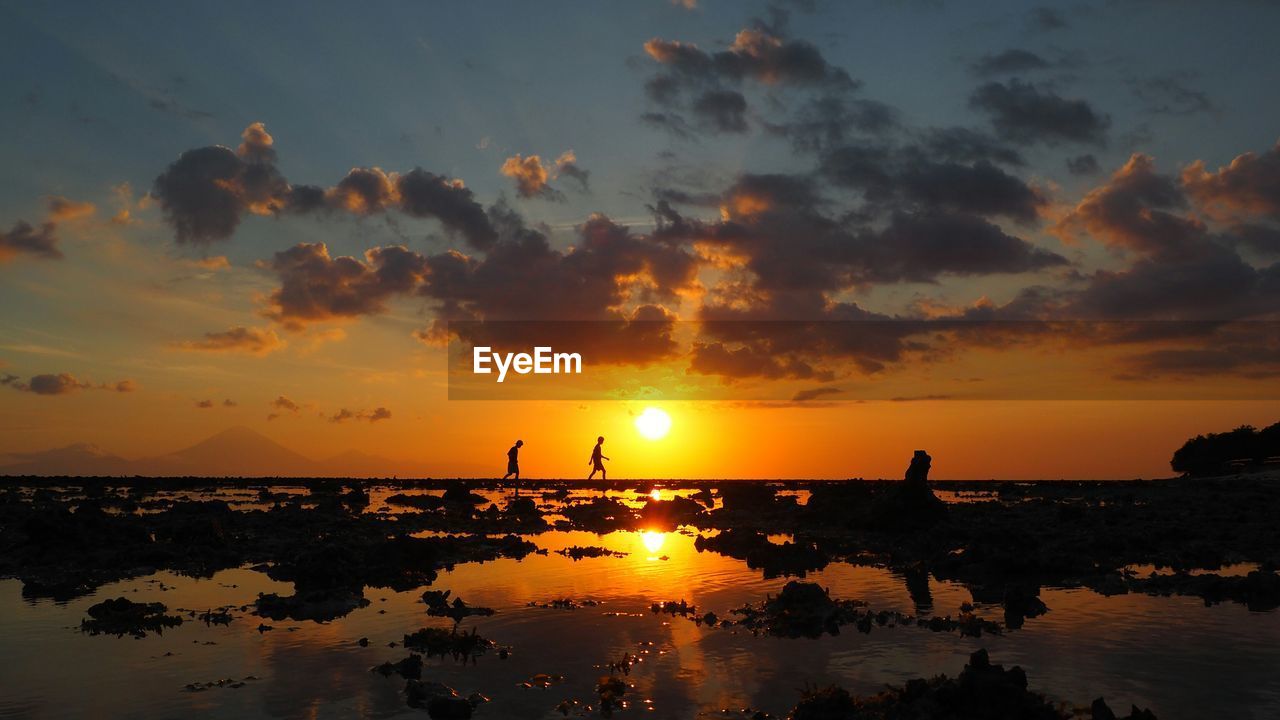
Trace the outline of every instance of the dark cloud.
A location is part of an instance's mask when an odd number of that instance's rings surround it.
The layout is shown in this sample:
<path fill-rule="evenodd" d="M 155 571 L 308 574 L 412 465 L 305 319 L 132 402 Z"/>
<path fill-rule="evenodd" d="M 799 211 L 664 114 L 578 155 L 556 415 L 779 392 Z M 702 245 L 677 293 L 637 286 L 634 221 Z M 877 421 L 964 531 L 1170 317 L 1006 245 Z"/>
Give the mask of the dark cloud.
<path fill-rule="evenodd" d="M 544 234 L 526 227 L 517 215 L 507 212 L 504 222 L 506 236 L 479 259 L 449 252 L 427 258 L 428 278 L 420 293 L 438 303 L 442 315 L 453 319 L 612 320 L 611 310 L 633 299 L 670 299 L 695 281 L 696 259 L 687 250 L 635 234 L 602 215 L 594 215 L 578 228 L 578 241 L 569 252 L 552 248 Z"/>
<path fill-rule="evenodd" d="M 1144 111 L 1153 114 L 1181 116 L 1217 111 L 1216 106 L 1204 91 L 1189 86 L 1189 75 L 1176 73 L 1132 80 L 1128 81 L 1134 96 L 1144 105 Z"/>
<path fill-rule="evenodd" d="M 424 257 L 401 246 L 378 247 L 367 251 L 362 259 L 350 257 L 331 258 L 325 243 L 302 243 L 274 255 L 268 266 L 280 279 L 282 286 L 269 296 L 267 316 L 291 329 L 298 329 L 312 322 L 347 319 L 384 312 L 389 298 L 410 293 L 427 274 L 427 262 Z"/>
<path fill-rule="evenodd" d="M 915 146 L 904 151 L 873 146 L 846 146 L 827 153 L 821 160 L 821 173 L 837 185 L 858 190 L 870 204 L 904 210 L 911 208 L 963 212 L 986 216 L 1003 216 L 1023 222 L 1034 221 L 1047 201 L 1040 192 L 986 160 L 980 160 L 972 164 L 933 161 Z"/>
<path fill-rule="evenodd" d="M 1215 171 L 1208 171 L 1202 161 L 1196 161 L 1183 170 L 1181 179 L 1191 197 L 1211 215 L 1224 218 L 1259 215 L 1280 221 L 1280 142 L 1261 154 L 1250 152 L 1237 156 L 1230 164 Z"/>
<path fill-rule="evenodd" d="M 826 94 L 803 103 L 792 118 L 778 123 L 766 123 L 764 128 L 773 134 L 789 138 L 797 151 L 816 152 L 823 149 L 842 145 L 854 136 L 882 136 L 899 128 L 901 122 L 897 110 L 881 102 L 837 94 Z"/>
<path fill-rule="evenodd" d="M 1213 232 L 1210 227 L 1187 212 L 1190 204 L 1176 178 L 1158 173 L 1151 158 L 1137 153 L 1103 185 L 1093 190 L 1057 225 L 1059 233 L 1083 233 L 1106 244 L 1126 250 L 1139 256 L 1126 270 L 1101 270 L 1088 277 L 1086 286 L 1073 294 L 1063 310 L 1072 317 L 1097 318 L 1143 318 L 1177 320 L 1226 320 L 1272 313 L 1280 300 L 1280 264 L 1258 269 L 1246 262 L 1231 247 L 1231 238 Z"/>
<path fill-rule="evenodd" d="M 718 376 L 726 382 L 747 378 L 819 380 L 830 381 L 835 375 L 829 370 L 819 370 L 803 360 L 792 357 L 781 357 L 770 351 L 750 346 L 731 348 L 720 342 L 694 344 L 688 371 L 695 374 Z"/>
<path fill-rule="evenodd" d="M 213 352 L 242 352 L 255 355 L 264 355 L 283 348 L 286 344 L 273 330 L 238 326 L 224 331 L 205 333 L 202 339 L 175 343 L 174 347 L 185 350 Z"/>
<path fill-rule="evenodd" d="M 485 211 L 462 183 L 418 168 L 403 174 L 387 173 L 379 168 L 355 168 L 330 189 L 309 185 L 290 185 L 277 168 L 273 139 L 261 123 L 253 123 L 243 132 L 241 145 L 234 151 L 222 146 L 209 146 L 185 152 L 155 180 L 151 194 L 157 200 L 179 243 L 204 244 L 227 239 L 233 234 L 245 214 L 310 213 L 328 209 L 365 217 L 394 209 L 414 218 L 436 219 L 448 232 L 460 234 L 472 247 L 483 248 L 495 239 Z"/>
<path fill-rule="evenodd" d="M 341 423 L 350 420 L 355 420 L 366 421 L 373 423 L 391 418 L 391 412 L 384 407 L 379 407 L 372 410 L 360 410 L 354 411 L 344 408 L 329 417 L 329 421 L 335 423 Z"/>
<path fill-rule="evenodd" d="M 1006 83 L 990 82 L 978 87 L 970 97 L 970 104 L 989 115 L 996 132 L 1004 139 L 1024 144 L 1041 143 L 1053 145 L 1063 142 L 1072 142 L 1105 145 L 1110 116 L 1097 112 L 1086 100 L 1063 98 L 1051 89 L 1040 89 L 1029 83 L 1014 79 Z"/>
<path fill-rule="evenodd" d="M 1068 22 L 1058 9 L 1045 6 L 1033 8 L 1028 14 L 1028 24 L 1032 29 L 1040 31 L 1049 31 L 1061 29 L 1068 27 Z"/>
<path fill-rule="evenodd" d="M 929 282 L 941 274 L 981 276 L 998 273 L 1022 273 L 1069 265 L 1068 261 L 1060 255 L 1034 246 L 1019 238 L 1007 234 L 994 224 L 973 216 L 942 213 L 931 213 L 920 215 L 895 215 L 887 228 L 865 237 L 865 266 L 861 271 L 863 280 L 874 282 L 904 281 Z"/>
<path fill-rule="evenodd" d="M 61 259 L 63 255 L 57 246 L 58 240 L 55 233 L 56 223 L 47 222 L 36 228 L 23 221 L 17 221 L 8 232 L 0 231 L 0 263 L 5 263 L 22 254 L 45 259 Z"/>
<path fill-rule="evenodd" d="M 1093 154 L 1083 154 L 1066 160 L 1066 165 L 1069 172 L 1074 175 L 1094 175 L 1100 171 L 1100 166 L 1096 158 Z"/>
<path fill-rule="evenodd" d="M 1019 151 L 981 131 L 960 127 L 930 128 L 921 132 L 917 149 L 908 148 L 907 154 L 916 153 L 940 162 L 971 163 L 982 161 L 1017 167 L 1026 164 Z"/>
<path fill-rule="evenodd" d="M 708 53 L 691 44 L 654 38 L 644 44 L 644 49 L 648 55 L 668 70 L 667 82 L 696 84 L 735 83 L 751 80 L 768 85 L 826 85 L 844 88 L 856 88 L 856 83 L 842 70 L 829 64 L 815 46 L 805 41 L 784 39 L 764 28 L 749 28 L 739 32 L 727 50 Z M 665 100 L 661 92 L 656 96 L 651 92 L 655 100 Z"/>
<path fill-rule="evenodd" d="M 297 412 L 302 408 L 296 403 L 285 396 L 281 395 L 270 403 L 271 407 L 273 408 L 290 412 Z"/>
<path fill-rule="evenodd" d="M 817 47 L 805 41 L 785 38 L 786 11 L 774 5 L 769 19 L 757 19 L 752 27 L 740 31 L 726 50 L 707 52 L 692 44 L 655 38 L 643 44 L 646 54 L 660 65 L 660 70 L 646 82 L 645 91 L 649 99 L 666 111 L 645 113 L 642 120 L 680 136 L 688 136 L 693 132 L 683 113 L 691 113 L 693 126 L 712 133 L 741 133 L 747 130 L 748 101 L 742 90 L 747 83 L 762 89 L 805 88 L 834 95 L 852 92 L 860 86 L 845 71 L 828 63 Z M 810 118 L 798 120 L 797 134 L 817 132 L 819 128 L 804 130 L 804 126 L 820 122 L 830 126 L 831 118 Z M 809 110 L 809 115 L 823 110 L 818 108 Z"/>
<path fill-rule="evenodd" d="M 557 175 L 575 180 L 583 192 L 590 192 L 590 171 L 579 165 L 575 152 L 571 149 L 561 154 L 557 159 L 555 164 Z"/>
<path fill-rule="evenodd" d="M 839 394 L 842 392 L 841 388 L 832 386 L 822 386 L 813 388 L 805 389 L 796 392 L 790 400 L 798 403 L 811 401 L 826 396 Z"/>
<path fill-rule="evenodd" d="M 982 76 L 1007 75 L 1013 75 L 1050 68 L 1052 64 L 1040 56 L 1027 50 L 1014 48 L 1006 50 L 997 54 L 987 54 L 972 63 L 970 67 L 975 74 Z"/>
<path fill-rule="evenodd" d="M 739 92 L 731 90 L 709 90 L 702 93 L 693 103 L 691 108 L 694 115 L 702 123 L 720 133 L 743 133 L 747 131 L 747 125 L 745 117 L 747 106 L 744 96 Z"/>
<path fill-rule="evenodd" d="M 253 123 L 243 132 L 241 146 L 235 151 L 222 146 L 209 146 L 184 152 L 155 180 L 151 193 L 157 200 L 179 243 L 203 244 L 226 239 L 233 234 L 244 214 L 248 212 L 267 214 L 283 208 L 289 185 L 275 167 L 274 142 L 261 123 Z"/>
<path fill-rule="evenodd" d="M 42 395 L 64 395 L 87 389 L 112 391 L 122 393 L 136 391 L 136 384 L 131 380 L 121 380 L 114 383 L 97 384 L 79 379 L 68 373 L 37 374 L 23 383 L 17 375 L 7 375 L 0 379 L 0 383 L 16 390 Z"/>

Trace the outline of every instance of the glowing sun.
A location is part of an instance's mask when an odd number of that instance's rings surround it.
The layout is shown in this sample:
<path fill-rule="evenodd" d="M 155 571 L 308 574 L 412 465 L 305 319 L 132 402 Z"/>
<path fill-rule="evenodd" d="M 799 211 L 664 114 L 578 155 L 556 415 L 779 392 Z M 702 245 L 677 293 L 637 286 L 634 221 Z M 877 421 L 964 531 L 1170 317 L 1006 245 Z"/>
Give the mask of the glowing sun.
<path fill-rule="evenodd" d="M 635 420 L 635 426 L 641 435 L 650 440 L 658 440 L 666 436 L 671 428 L 672 422 L 670 416 L 664 411 L 657 408 L 651 407 L 645 409 Z"/>

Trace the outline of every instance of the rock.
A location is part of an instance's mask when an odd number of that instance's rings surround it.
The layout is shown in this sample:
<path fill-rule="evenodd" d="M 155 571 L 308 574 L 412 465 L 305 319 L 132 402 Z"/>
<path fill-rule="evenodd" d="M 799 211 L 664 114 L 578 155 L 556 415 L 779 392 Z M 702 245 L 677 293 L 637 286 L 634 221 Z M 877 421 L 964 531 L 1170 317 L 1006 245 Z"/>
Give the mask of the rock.
<path fill-rule="evenodd" d="M 476 606 L 469 606 L 460 598 L 455 597 L 452 603 L 447 601 L 451 591 L 426 590 L 422 596 L 422 600 L 427 606 L 428 615 L 440 617 L 451 617 L 456 623 L 469 616 L 492 616 L 495 611 L 491 608 Z"/>
<path fill-rule="evenodd" d="M 144 603 L 136 603 L 122 597 L 103 601 L 92 606 L 87 611 L 89 618 L 82 620 L 80 630 L 91 635 L 110 634 L 121 637 L 127 634 L 141 639 L 149 633 L 162 634 L 164 629 L 181 625 L 183 621 L 181 617 L 176 615 L 166 615 L 167 607 L 160 602 Z"/>
<path fill-rule="evenodd" d="M 388 661 L 374 667 L 371 671 L 379 673 L 385 676 L 398 675 L 407 680 L 411 679 L 416 680 L 420 679 L 423 665 L 423 657 L 415 652 L 395 663 Z"/>

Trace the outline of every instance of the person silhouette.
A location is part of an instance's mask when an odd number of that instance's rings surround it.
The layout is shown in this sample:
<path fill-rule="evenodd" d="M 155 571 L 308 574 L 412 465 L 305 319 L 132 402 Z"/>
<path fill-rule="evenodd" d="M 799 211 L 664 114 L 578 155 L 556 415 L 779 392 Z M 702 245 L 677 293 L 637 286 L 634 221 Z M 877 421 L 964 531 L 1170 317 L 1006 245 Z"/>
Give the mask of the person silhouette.
<path fill-rule="evenodd" d="M 508 459 L 507 472 L 502 479 L 506 480 L 509 476 L 514 475 L 514 479 L 518 481 L 520 472 L 518 462 L 518 457 L 519 449 L 524 445 L 523 441 L 518 439 L 515 443 L 509 450 L 507 454 Z M 518 495 L 518 485 L 516 491 Z"/>
<path fill-rule="evenodd" d="M 604 436 L 599 436 L 589 461 L 593 468 L 587 479 L 590 481 L 598 470 L 601 474 L 603 479 L 607 479 L 607 473 L 603 461 L 611 459 L 602 455 L 602 445 L 604 441 Z"/>

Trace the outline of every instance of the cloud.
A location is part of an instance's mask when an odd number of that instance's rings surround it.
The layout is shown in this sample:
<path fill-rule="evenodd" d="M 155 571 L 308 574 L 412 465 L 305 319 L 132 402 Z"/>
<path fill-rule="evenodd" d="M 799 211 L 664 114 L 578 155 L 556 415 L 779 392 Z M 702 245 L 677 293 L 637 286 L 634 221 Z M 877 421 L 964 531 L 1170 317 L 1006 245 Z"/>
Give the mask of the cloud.
<path fill-rule="evenodd" d="M 1183 170 L 1181 180 L 1189 194 L 1198 204 L 1215 217 L 1228 218 L 1251 214 L 1264 216 L 1280 221 L 1280 142 L 1261 154 L 1249 152 L 1237 156 L 1230 164 L 1215 171 L 1208 171 L 1202 161 L 1196 161 Z"/>
<path fill-rule="evenodd" d="M 291 412 L 297 412 L 301 409 L 299 405 L 285 396 L 281 395 L 271 402 L 271 407 Z"/>
<path fill-rule="evenodd" d="M 32 376 L 27 382 L 22 382 L 18 376 L 7 375 L 0 379 L 0 384 L 6 385 L 16 390 L 47 396 L 71 394 L 80 390 L 107 390 L 122 393 L 136 391 L 136 384 L 131 380 L 123 380 L 112 383 L 97 384 L 77 378 L 69 373 L 51 373 Z"/>
<path fill-rule="evenodd" d="M 1085 234 L 1106 244 L 1135 254 L 1138 258 L 1124 271 L 1100 270 L 1089 276 L 1086 286 L 1070 295 L 1064 309 L 1070 316 L 1090 318 L 1144 318 L 1182 320 L 1225 320 L 1271 313 L 1280 301 L 1280 264 L 1256 269 L 1230 248 L 1232 237 L 1220 235 L 1191 213 L 1184 187 L 1176 178 L 1158 173 L 1151 157 L 1137 153 L 1103 185 L 1089 192 L 1058 224 L 1054 231 L 1065 234 Z M 1204 175 L 1193 166 L 1185 189 L 1192 194 L 1205 189 L 1195 185 Z M 1247 203 L 1247 207 L 1261 210 L 1265 207 Z"/>
<path fill-rule="evenodd" d="M 91 203 L 74 201 L 61 196 L 53 196 L 48 199 L 48 217 L 51 222 L 59 223 L 69 221 L 91 217 L 96 211 L 95 205 Z"/>
<path fill-rule="evenodd" d="M 361 420 L 373 423 L 391 418 L 391 412 L 384 407 L 379 407 L 372 410 L 362 410 L 354 411 L 344 408 L 329 417 L 329 421 L 333 423 L 341 423 L 350 420 Z"/>
<path fill-rule="evenodd" d="M 286 343 L 273 330 L 236 326 L 224 331 L 205 333 L 202 340 L 175 342 L 174 347 L 185 350 L 211 352 L 240 352 L 255 355 L 265 355 L 285 347 Z"/>
<path fill-rule="evenodd" d="M 195 405 L 197 408 L 204 409 L 212 408 L 214 405 L 214 401 L 207 399 L 205 400 L 196 401 Z"/>
<path fill-rule="evenodd" d="M 1050 89 L 1042 90 L 1031 84 L 1013 78 L 1006 83 L 990 82 L 980 86 L 970 96 L 970 105 L 988 114 L 997 133 L 1004 139 L 1025 144 L 1041 143 L 1051 145 L 1067 142 L 1105 145 L 1107 132 L 1111 122 L 1109 116 L 1098 112 L 1085 100 L 1063 98 Z"/>
<path fill-rule="evenodd" d="M 819 387 L 805 389 L 798 391 L 792 396 L 791 401 L 797 403 L 808 402 L 826 396 L 839 394 L 842 392 L 841 388 L 832 386 L 823 386 Z"/>
<path fill-rule="evenodd" d="M 364 216 L 396 210 L 410 217 L 438 220 L 447 232 L 460 234 L 470 245 L 482 249 L 495 238 L 485 212 L 462 182 L 417 168 L 402 174 L 385 172 L 379 168 L 354 168 L 330 189 L 312 185 L 291 185 L 277 168 L 274 140 L 262 123 L 252 123 L 242 134 L 242 142 L 235 152 L 223 146 L 210 146 L 186 151 L 154 181 L 151 195 L 159 204 L 179 243 L 203 245 L 227 239 L 233 234 L 245 214 L 274 215 L 285 213 L 302 214 L 326 211 Z"/>
<path fill-rule="evenodd" d="M 51 196 L 46 199 L 47 219 L 36 228 L 24 221 L 17 221 L 8 232 L 0 231 L 0 264 L 7 263 L 22 254 L 44 259 L 60 260 L 64 257 L 58 246 L 57 228 L 61 223 L 80 221 L 91 216 L 96 212 L 96 207 L 92 203 L 75 201 L 61 196 Z"/>
<path fill-rule="evenodd" d="M 364 315 L 380 314 L 386 310 L 386 302 L 394 296 L 411 292 L 426 275 L 427 263 L 424 257 L 401 246 L 378 247 L 367 251 L 362 259 L 350 257 L 331 258 L 325 243 L 302 243 L 276 254 L 266 265 L 279 276 L 282 285 L 270 295 L 265 315 L 290 329 L 297 330 L 312 322 L 349 319 Z"/>
<path fill-rule="evenodd" d="M 1066 160 L 1066 165 L 1069 172 L 1074 175 L 1093 175 L 1100 171 L 1100 167 L 1096 157 L 1092 154 L 1083 154 Z"/>
<path fill-rule="evenodd" d="M 209 146 L 184 152 L 154 181 L 151 195 L 157 200 L 166 219 L 173 228 L 177 242 L 201 245 L 231 237 L 244 213 L 268 214 L 282 209 L 288 202 L 289 185 L 275 167 L 274 141 L 261 123 L 252 123 L 242 134 L 242 142 L 236 152 L 223 146 Z"/>
<path fill-rule="evenodd" d="M 296 414 L 301 410 L 301 406 L 284 395 L 280 395 L 268 405 L 274 410 L 265 418 L 269 421 L 273 420 L 279 417 L 281 413 L 286 413 Z"/>
<path fill-rule="evenodd" d="M 792 357 L 781 357 L 771 352 L 750 346 L 732 348 L 720 342 L 704 343 L 694 343 L 688 373 L 717 376 L 726 382 L 747 378 L 820 380 L 824 381 L 832 379 L 834 375 L 830 370 L 818 370 L 803 360 Z"/>
<path fill-rule="evenodd" d="M 564 200 L 564 194 L 548 185 L 550 175 L 539 155 L 522 156 L 518 154 L 506 159 L 500 169 L 501 174 L 514 180 L 516 184 L 517 194 L 523 198 L 539 198 L 558 201 Z"/>
<path fill-rule="evenodd" d="M 1151 114 L 1180 116 L 1214 112 L 1218 109 L 1205 92 L 1194 88 L 1188 84 L 1189 76 L 1184 73 L 1173 73 L 1164 75 L 1128 80 L 1133 95 L 1144 105 L 1144 111 Z"/>
<path fill-rule="evenodd" d="M 570 178 L 576 181 L 583 192 L 590 192 L 590 172 L 579 165 L 576 155 L 572 149 L 560 154 L 555 163 L 557 175 Z"/>
<path fill-rule="evenodd" d="M 781 33 L 787 18 L 785 11 L 776 8 L 770 22 L 757 20 L 752 27 L 741 30 L 726 50 L 708 52 L 691 43 L 653 38 L 644 44 L 645 52 L 661 69 L 646 82 L 646 94 L 652 102 L 669 112 L 648 112 L 642 117 L 647 123 L 667 129 L 678 135 L 689 135 L 692 128 L 680 111 L 691 113 L 696 127 L 714 133 L 744 133 L 747 129 L 748 102 L 741 90 L 747 82 L 763 88 L 801 87 L 831 93 L 849 93 L 860 86 L 843 70 L 828 63 L 817 47 L 805 41 L 785 38 Z"/>
<path fill-rule="evenodd" d="M 747 105 L 745 97 L 739 92 L 732 90 L 707 90 L 698 96 L 691 106 L 692 113 L 703 124 L 718 132 L 725 133 L 744 133 L 748 130 L 745 116 Z"/>
<path fill-rule="evenodd" d="M 55 234 L 56 224 L 48 221 L 36 229 L 24 221 L 17 221 L 8 232 L 0 231 L 0 263 L 5 263 L 20 255 L 28 255 L 45 259 L 61 259 L 63 255 L 57 246 L 58 240 Z"/>
<path fill-rule="evenodd" d="M 1032 9 L 1028 14 L 1028 24 L 1034 30 L 1047 32 L 1068 27 L 1068 22 L 1057 9 L 1045 6 L 1041 6 Z"/>
<path fill-rule="evenodd" d="M 1025 223 L 1034 221 L 1048 201 L 1041 192 L 986 160 L 979 160 L 972 164 L 935 161 L 912 149 L 904 153 L 895 153 L 883 148 L 841 147 L 828 153 L 821 159 L 821 172 L 836 185 L 859 190 L 871 204 L 901 210 L 915 209 L 952 211 L 987 216 L 1002 216 Z"/>
<path fill-rule="evenodd" d="M 824 94 L 802 103 L 794 116 L 781 122 L 765 122 L 765 129 L 773 134 L 789 138 L 796 150 L 810 152 L 841 145 L 856 135 L 882 136 L 900 127 L 901 121 L 897 110 L 879 101 L 859 98 L 850 98 L 843 94 Z"/>
<path fill-rule="evenodd" d="M 986 54 L 971 64 L 970 69 L 976 74 L 981 76 L 1004 75 L 1014 75 L 1031 71 L 1046 69 L 1052 67 L 1050 63 L 1042 57 L 1029 51 L 1015 48 L 1006 50 L 997 54 Z"/>

